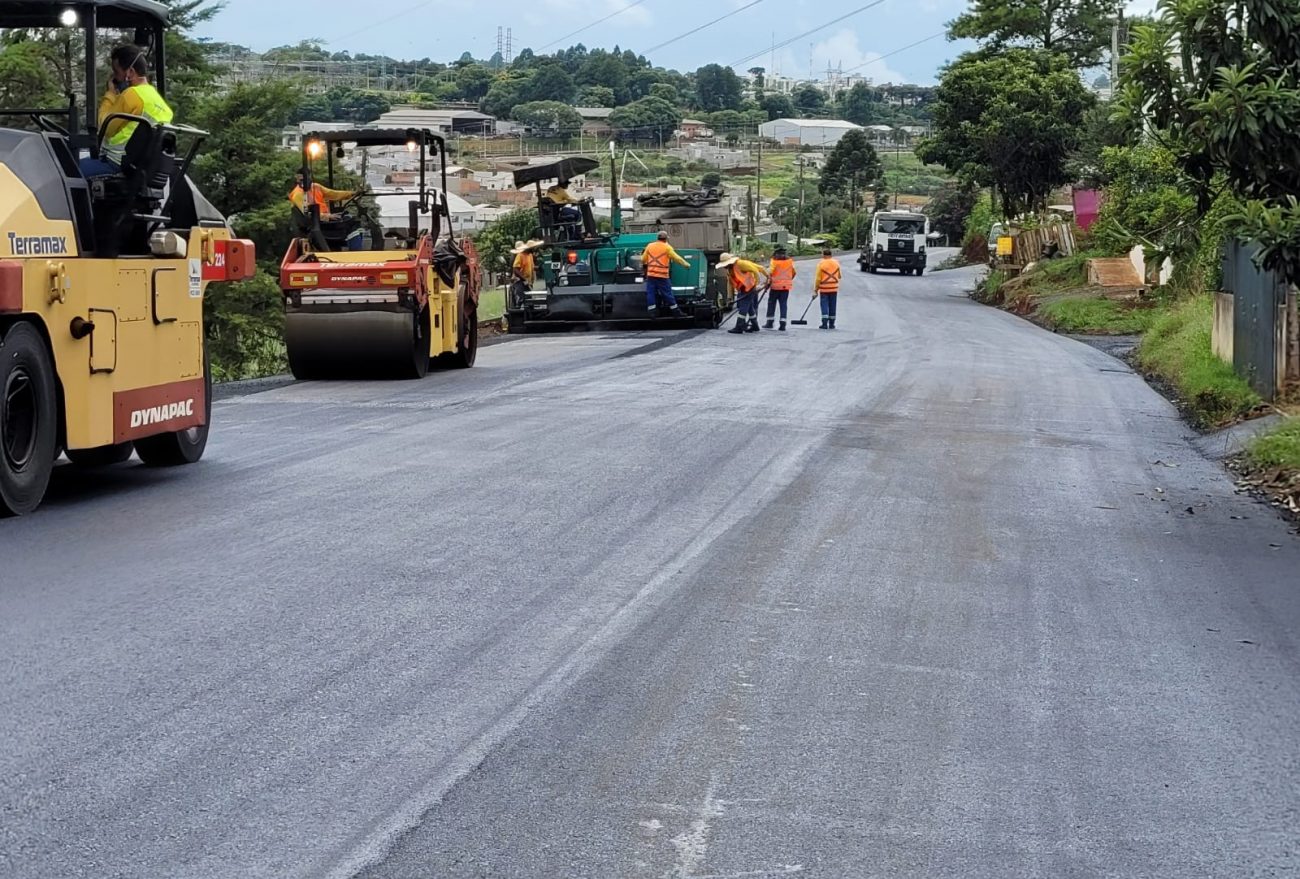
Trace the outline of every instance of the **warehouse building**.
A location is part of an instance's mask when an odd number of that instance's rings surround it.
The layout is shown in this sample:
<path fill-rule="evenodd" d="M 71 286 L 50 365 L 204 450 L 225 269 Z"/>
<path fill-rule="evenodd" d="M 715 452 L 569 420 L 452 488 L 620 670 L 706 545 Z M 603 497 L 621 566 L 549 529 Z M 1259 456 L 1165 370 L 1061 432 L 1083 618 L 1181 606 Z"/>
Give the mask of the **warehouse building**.
<path fill-rule="evenodd" d="M 833 147 L 845 133 L 862 127 L 844 120 L 814 119 L 795 119 L 783 118 L 761 124 L 759 128 L 760 135 L 784 145 L 795 146 Z"/>

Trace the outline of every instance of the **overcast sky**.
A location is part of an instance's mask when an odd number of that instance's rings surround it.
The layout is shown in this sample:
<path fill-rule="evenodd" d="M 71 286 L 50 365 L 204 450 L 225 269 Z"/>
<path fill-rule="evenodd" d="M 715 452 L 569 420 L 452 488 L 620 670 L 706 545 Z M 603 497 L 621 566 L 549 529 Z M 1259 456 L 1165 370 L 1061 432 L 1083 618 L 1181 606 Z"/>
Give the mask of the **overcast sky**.
<path fill-rule="evenodd" d="M 308 38 L 325 39 L 330 49 L 449 61 L 468 51 L 482 59 L 495 53 L 498 26 L 512 28 L 515 53 L 527 46 L 540 53 L 580 42 L 590 48 L 618 46 L 646 54 L 655 65 L 689 71 L 708 63 L 729 64 L 761 51 L 761 57 L 740 65 L 773 68 L 784 75 L 807 77 L 810 64 L 823 74 L 828 63 L 861 72 L 876 81 L 934 83 L 939 67 L 964 49 L 941 36 L 945 23 L 965 8 L 965 0 L 885 0 L 836 24 L 820 27 L 867 4 L 867 0 L 426 0 L 389 0 L 384 4 L 337 0 L 228 0 L 226 9 L 198 35 L 246 45 L 258 51 Z M 651 53 L 647 50 L 733 11 L 731 17 Z M 625 10 L 565 40 L 565 36 L 621 9 Z M 819 28 L 773 53 L 770 46 Z M 903 47 L 930 37 L 934 38 L 909 49 Z"/>

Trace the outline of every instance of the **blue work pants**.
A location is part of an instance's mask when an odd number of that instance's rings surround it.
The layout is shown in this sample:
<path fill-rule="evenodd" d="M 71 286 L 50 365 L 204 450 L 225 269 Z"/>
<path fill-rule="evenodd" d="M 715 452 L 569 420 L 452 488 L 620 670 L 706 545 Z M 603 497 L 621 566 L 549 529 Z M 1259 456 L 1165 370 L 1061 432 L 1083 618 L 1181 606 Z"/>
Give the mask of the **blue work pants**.
<path fill-rule="evenodd" d="M 766 312 L 767 319 L 771 320 L 774 316 L 779 302 L 780 318 L 784 322 L 787 317 L 787 307 L 789 294 L 789 290 L 779 290 L 771 289 L 769 293 Z"/>
<path fill-rule="evenodd" d="M 824 318 L 836 318 L 836 310 L 837 292 L 821 293 L 819 296 L 821 313 Z"/>
<path fill-rule="evenodd" d="M 647 308 L 654 311 L 660 303 L 667 305 L 671 310 L 678 307 L 675 297 L 672 291 L 671 280 L 667 278 L 646 277 Z"/>
<path fill-rule="evenodd" d="M 757 314 L 757 309 L 758 293 L 756 289 L 749 289 L 751 290 L 738 292 L 736 299 L 736 308 L 739 316 L 751 318 L 756 318 Z"/>

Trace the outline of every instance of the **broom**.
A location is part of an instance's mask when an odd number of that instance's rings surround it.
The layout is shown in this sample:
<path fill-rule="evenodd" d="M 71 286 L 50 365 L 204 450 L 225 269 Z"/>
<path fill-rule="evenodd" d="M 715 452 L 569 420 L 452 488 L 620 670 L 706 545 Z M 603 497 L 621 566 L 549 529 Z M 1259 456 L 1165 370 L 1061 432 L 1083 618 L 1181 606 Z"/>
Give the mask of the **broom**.
<path fill-rule="evenodd" d="M 799 319 L 791 321 L 791 325 L 807 325 L 806 315 L 811 306 L 812 303 L 817 300 L 818 293 L 814 292 L 813 297 L 806 306 L 804 311 Z"/>

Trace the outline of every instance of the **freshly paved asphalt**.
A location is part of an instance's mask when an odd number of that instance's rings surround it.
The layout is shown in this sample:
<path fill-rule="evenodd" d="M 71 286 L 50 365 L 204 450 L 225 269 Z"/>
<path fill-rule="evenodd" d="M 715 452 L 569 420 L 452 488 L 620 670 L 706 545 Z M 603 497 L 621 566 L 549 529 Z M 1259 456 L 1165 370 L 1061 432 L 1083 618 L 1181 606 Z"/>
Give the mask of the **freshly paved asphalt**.
<path fill-rule="evenodd" d="M 61 468 L 48 502 L 34 517 L 0 522 L 0 877 L 927 877 L 1279 877 L 1300 875 L 1300 543 L 1267 507 L 1236 494 L 1223 469 L 1194 450 L 1174 410 L 1117 359 L 965 299 L 970 273 L 868 277 L 849 270 L 835 333 L 806 328 L 737 337 L 719 332 L 528 337 L 483 349 L 478 367 L 409 383 L 298 384 L 218 402 L 209 454 L 198 467 L 161 473 L 128 466 L 88 479 Z"/>

